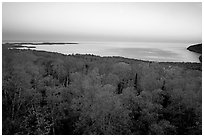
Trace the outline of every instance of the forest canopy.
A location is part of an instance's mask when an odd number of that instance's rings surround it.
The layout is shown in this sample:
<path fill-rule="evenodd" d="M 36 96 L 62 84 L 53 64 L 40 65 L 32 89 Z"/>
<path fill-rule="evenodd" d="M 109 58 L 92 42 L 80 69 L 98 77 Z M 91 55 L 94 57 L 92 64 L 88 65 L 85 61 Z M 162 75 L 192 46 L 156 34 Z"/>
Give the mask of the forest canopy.
<path fill-rule="evenodd" d="M 2 45 L 2 134 L 33 135 L 76 134 L 123 135 L 163 134 L 167 135 L 172 134 L 202 134 L 202 76 L 201 63 L 161 63 L 144 61 L 119 57 L 102 57 L 91 55 L 63 55 L 63 54 L 31 50 L 8 49 L 7 45 Z"/>

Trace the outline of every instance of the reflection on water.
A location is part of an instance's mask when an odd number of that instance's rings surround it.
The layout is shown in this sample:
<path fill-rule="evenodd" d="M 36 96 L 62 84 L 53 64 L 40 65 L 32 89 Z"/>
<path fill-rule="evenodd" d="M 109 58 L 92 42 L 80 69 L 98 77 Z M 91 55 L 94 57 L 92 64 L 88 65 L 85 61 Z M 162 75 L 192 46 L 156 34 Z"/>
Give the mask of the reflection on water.
<path fill-rule="evenodd" d="M 56 45 L 36 45 L 36 50 L 41 50 L 55 52 L 66 54 L 77 54 L 75 53 L 84 54 L 91 54 L 103 56 L 121 56 L 129 58 L 139 59 L 146 60 L 167 62 L 165 61 L 172 62 L 199 62 L 199 54 L 191 52 L 186 49 L 190 44 L 160 43 L 82 43 L 78 44 L 74 44 Z M 32 45 L 24 45 L 27 46 L 34 46 Z"/>

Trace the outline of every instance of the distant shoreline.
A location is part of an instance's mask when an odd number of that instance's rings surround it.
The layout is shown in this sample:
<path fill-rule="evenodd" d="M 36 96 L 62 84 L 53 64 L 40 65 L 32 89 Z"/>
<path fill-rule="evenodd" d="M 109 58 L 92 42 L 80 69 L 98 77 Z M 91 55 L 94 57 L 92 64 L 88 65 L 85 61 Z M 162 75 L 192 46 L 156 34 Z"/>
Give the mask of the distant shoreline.
<path fill-rule="evenodd" d="M 4 43 L 4 45 L 9 45 L 10 47 L 8 48 L 25 48 L 32 49 L 37 47 L 33 46 L 22 46 L 25 45 L 57 45 L 72 44 L 78 44 L 80 43 L 72 42 L 65 43 L 59 42 L 35 42 L 37 43 L 33 42 L 18 42 L 20 43 L 16 42 L 12 43 L 6 42 L 8 43 Z"/>
<path fill-rule="evenodd" d="M 70 44 L 80 44 L 76 42 L 66 42 L 68 43 L 60 42 L 19 42 L 9 43 L 10 42 L 4 44 L 16 45 L 20 46 L 21 45 L 53 45 L 58 44 L 56 45 Z"/>

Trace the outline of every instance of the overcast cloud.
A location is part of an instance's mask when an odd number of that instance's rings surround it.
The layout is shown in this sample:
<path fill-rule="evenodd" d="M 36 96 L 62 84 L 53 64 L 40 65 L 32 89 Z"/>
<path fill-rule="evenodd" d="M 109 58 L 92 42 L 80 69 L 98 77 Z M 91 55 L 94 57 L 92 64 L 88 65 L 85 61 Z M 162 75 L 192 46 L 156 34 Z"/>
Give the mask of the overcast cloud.
<path fill-rule="evenodd" d="M 194 43 L 202 41 L 202 3 L 3 3 L 3 15 L 2 19 L 3 35 L 3 41 L 118 41 L 141 42 L 187 42 Z"/>

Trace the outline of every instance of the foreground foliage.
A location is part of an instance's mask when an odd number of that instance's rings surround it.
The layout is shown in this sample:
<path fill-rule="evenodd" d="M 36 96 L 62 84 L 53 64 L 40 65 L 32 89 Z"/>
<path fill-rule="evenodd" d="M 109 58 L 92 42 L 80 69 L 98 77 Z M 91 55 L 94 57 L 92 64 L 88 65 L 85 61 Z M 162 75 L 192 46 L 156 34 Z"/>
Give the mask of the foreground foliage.
<path fill-rule="evenodd" d="M 2 85 L 2 128 L 3 134 L 202 134 L 202 76 L 199 63 L 196 68 L 193 64 L 165 63 L 146 62 L 137 60 L 116 57 L 101 57 L 90 55 L 72 55 L 66 56 L 61 54 L 27 50 L 9 50 L 3 46 Z"/>

